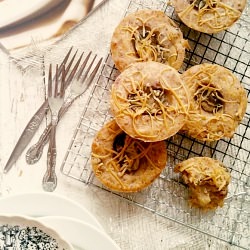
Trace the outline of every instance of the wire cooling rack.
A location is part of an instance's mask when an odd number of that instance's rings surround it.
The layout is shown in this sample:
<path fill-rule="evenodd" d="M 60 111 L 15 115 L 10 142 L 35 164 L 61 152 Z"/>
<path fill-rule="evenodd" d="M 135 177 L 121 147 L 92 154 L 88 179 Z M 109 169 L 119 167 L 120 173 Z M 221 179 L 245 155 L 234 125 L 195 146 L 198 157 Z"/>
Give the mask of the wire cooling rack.
<path fill-rule="evenodd" d="M 129 3 L 126 14 L 144 8 L 148 8 L 161 10 L 178 23 L 185 37 L 189 42 L 192 49 L 186 52 L 186 57 L 181 72 L 194 65 L 207 62 L 219 64 L 232 71 L 239 79 L 246 89 L 248 97 L 248 106 L 246 114 L 232 139 L 224 139 L 210 143 L 203 143 L 181 134 L 178 134 L 167 140 L 168 160 L 167 166 L 161 175 L 152 185 L 142 192 L 131 194 L 112 193 L 157 214 L 214 237 L 245 249 L 250 249 L 250 154 L 249 150 L 250 142 L 250 112 L 249 108 L 250 88 L 250 33 L 248 15 L 246 9 L 240 21 L 228 30 L 214 35 L 203 34 L 190 29 L 180 22 L 174 12 L 174 8 L 167 4 L 168 1 L 134 0 Z M 110 88 L 119 73 L 115 68 L 110 53 L 106 59 L 100 75 L 96 83 L 93 87 L 92 92 L 84 109 L 64 159 L 61 169 L 62 173 L 85 183 L 94 185 L 110 192 L 97 180 L 92 172 L 90 163 L 91 145 L 96 132 L 108 121 L 112 118 L 109 112 L 110 104 Z M 232 178 L 229 188 L 229 193 L 223 207 L 218 209 L 214 212 L 204 214 L 199 210 L 190 208 L 187 201 L 188 193 L 187 189 L 181 182 L 178 175 L 173 172 L 175 164 L 185 159 L 197 156 L 207 156 L 221 160 L 230 170 Z"/>

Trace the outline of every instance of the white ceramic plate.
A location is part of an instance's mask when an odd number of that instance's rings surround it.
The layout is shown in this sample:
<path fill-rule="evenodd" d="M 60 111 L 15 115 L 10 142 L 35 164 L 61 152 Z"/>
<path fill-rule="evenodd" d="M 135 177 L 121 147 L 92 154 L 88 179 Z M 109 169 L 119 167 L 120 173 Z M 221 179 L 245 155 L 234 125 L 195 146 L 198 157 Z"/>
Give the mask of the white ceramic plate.
<path fill-rule="evenodd" d="M 73 250 L 72 245 L 66 241 L 65 237 L 60 236 L 52 227 L 46 225 L 45 223 L 31 217 L 24 216 L 8 215 L 0 214 L 0 249 L 13 249 L 17 250 L 28 249 L 36 249 Z"/>
<path fill-rule="evenodd" d="M 119 246 L 106 234 L 102 231 L 91 225 L 83 222 L 79 220 L 67 217 L 55 216 L 50 216 L 46 217 L 40 218 L 41 221 L 55 230 L 65 239 L 71 243 L 76 250 L 120 250 Z"/>
<path fill-rule="evenodd" d="M 1 2 L 0 3 L 0 28 L 11 25 L 16 25 L 29 20 L 48 11 L 59 4 L 63 0 L 37 0 L 33 1 L 27 0 L 21 0 L 21 4 L 19 0 L 5 0 Z"/>
<path fill-rule="evenodd" d="M 26 193 L 28 194 L 11 195 L 0 199 L 0 213 L 16 214 L 20 214 L 28 216 L 36 217 L 57 215 L 58 216 L 74 217 L 75 218 L 83 221 L 101 230 L 104 230 L 100 224 L 94 216 L 85 208 L 79 205 L 79 204 L 60 195 L 52 193 Z"/>

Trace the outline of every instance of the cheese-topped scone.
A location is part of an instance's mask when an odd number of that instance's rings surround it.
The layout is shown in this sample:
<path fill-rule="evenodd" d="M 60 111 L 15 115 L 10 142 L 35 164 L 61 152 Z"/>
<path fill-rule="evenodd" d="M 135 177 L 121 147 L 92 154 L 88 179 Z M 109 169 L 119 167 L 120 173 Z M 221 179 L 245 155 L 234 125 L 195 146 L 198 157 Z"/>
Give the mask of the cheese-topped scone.
<path fill-rule="evenodd" d="M 145 9 L 146 10 L 140 10 L 125 17 L 116 28 L 113 34 L 111 42 L 111 54 L 114 62 L 119 71 L 123 71 L 129 65 L 136 62 L 149 61 L 154 61 L 169 65 L 178 70 L 182 65 L 185 55 L 185 49 L 188 48 L 188 42 L 183 39 L 183 34 L 177 25 L 167 16 L 161 11 Z"/>
<path fill-rule="evenodd" d="M 112 190 L 122 192 L 137 192 L 147 187 L 158 177 L 166 165 L 167 157 L 166 146 L 164 141 L 151 143 L 147 143 L 133 138 L 127 135 L 117 124 L 115 120 L 111 120 L 103 126 L 94 139 L 92 146 L 92 168 L 97 178 L 107 187 Z"/>
<path fill-rule="evenodd" d="M 222 162 L 213 159 L 208 157 L 194 157 L 186 160 L 180 163 L 175 166 L 175 172 L 181 173 L 184 183 L 187 184 L 190 190 L 190 194 L 189 201 L 192 206 L 201 208 L 206 210 L 213 209 L 223 206 L 225 198 L 228 192 L 228 186 L 231 179 L 230 174 L 227 169 Z"/>
<path fill-rule="evenodd" d="M 240 17 L 244 9 L 246 4 L 246 0 L 171 0 L 179 17 L 187 26 L 193 29 L 201 32 L 210 34 L 219 32 L 228 28 L 234 24 Z"/>
<path fill-rule="evenodd" d="M 119 126 L 130 136 L 145 141 L 158 141 L 167 139 L 177 133 L 183 126 L 186 121 L 186 118 L 188 114 L 189 100 L 189 93 L 178 72 L 173 67 L 152 61 L 148 62 L 135 63 L 131 65 L 118 76 L 112 86 L 111 95 L 111 110 Z"/>
<path fill-rule="evenodd" d="M 246 92 L 242 85 L 234 74 L 224 67 L 214 64 L 203 64 L 197 65 L 190 68 L 182 74 L 182 78 L 188 88 L 190 95 L 190 106 L 188 118 L 182 130 L 182 131 L 195 138 L 202 141 L 215 141 L 225 137 L 231 138 L 234 134 L 246 111 L 247 105 L 247 97 Z"/>

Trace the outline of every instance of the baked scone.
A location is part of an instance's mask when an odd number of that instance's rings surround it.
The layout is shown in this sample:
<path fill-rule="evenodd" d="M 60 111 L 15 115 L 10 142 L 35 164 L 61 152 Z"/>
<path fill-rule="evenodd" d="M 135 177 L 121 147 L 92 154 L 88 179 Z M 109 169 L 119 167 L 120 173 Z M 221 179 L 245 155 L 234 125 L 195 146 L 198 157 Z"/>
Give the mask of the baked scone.
<path fill-rule="evenodd" d="M 119 126 L 131 137 L 150 142 L 164 140 L 176 134 L 183 126 L 186 121 L 187 113 L 188 115 L 189 95 L 187 89 L 182 81 L 179 73 L 172 67 L 156 62 L 149 62 L 135 63 L 131 65 L 119 75 L 114 83 L 113 82 L 111 93 L 111 110 Z"/>
<path fill-rule="evenodd" d="M 161 11 L 145 9 L 146 10 L 140 10 L 125 17 L 116 28 L 113 34 L 111 42 L 111 55 L 116 66 L 119 71 L 123 71 L 129 65 L 132 63 L 146 61 L 155 61 L 169 65 L 178 70 L 181 66 L 183 62 L 185 54 L 185 49 L 189 47 L 187 41 L 183 39 L 183 34 L 176 24 L 167 16 Z"/>
<path fill-rule="evenodd" d="M 246 4 L 246 0 L 171 0 L 179 17 L 187 26 L 193 29 L 201 32 L 210 34 L 219 32 L 225 30 L 231 26 L 239 19 Z"/>
<path fill-rule="evenodd" d="M 206 210 L 213 209 L 217 208 L 218 206 L 222 207 L 224 203 L 224 200 L 228 192 L 228 187 L 231 178 L 230 174 L 221 162 L 208 157 L 193 157 L 195 158 L 190 158 L 180 163 L 175 166 L 175 172 L 181 172 L 184 183 L 187 184 L 190 190 L 190 194 L 189 201 L 192 206 L 201 208 Z"/>
<path fill-rule="evenodd" d="M 114 120 L 110 120 L 97 134 L 92 145 L 92 167 L 96 176 L 104 185 L 112 190 L 122 192 L 136 192 L 141 190 L 150 185 L 160 174 L 166 165 L 167 157 L 166 146 L 164 141 L 151 143 L 142 142 L 142 141 L 134 139 L 124 133 Z"/>
<path fill-rule="evenodd" d="M 225 137 L 231 138 L 234 134 L 246 111 L 247 103 L 247 98 L 246 91 L 233 73 L 224 67 L 218 65 L 205 63 L 205 64 L 196 65 L 190 68 L 182 74 L 182 78 L 189 90 L 190 94 L 190 109 L 188 118 L 182 130 L 184 132 L 192 137 L 202 141 L 215 141 Z"/>

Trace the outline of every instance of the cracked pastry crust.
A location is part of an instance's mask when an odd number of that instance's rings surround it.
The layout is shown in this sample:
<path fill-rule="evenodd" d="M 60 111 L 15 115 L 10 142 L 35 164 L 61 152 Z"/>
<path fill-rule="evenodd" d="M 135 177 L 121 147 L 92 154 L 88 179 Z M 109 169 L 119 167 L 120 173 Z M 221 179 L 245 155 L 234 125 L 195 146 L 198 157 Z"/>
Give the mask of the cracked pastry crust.
<path fill-rule="evenodd" d="M 228 28 L 234 24 L 240 17 L 244 9 L 246 4 L 246 0 L 171 0 L 179 17 L 187 26 L 193 29 L 201 32 L 210 34 L 219 32 Z"/>
<path fill-rule="evenodd" d="M 177 25 L 167 16 L 162 11 L 148 10 L 140 10 L 125 17 L 116 28 L 113 34 L 111 42 L 111 53 L 114 62 L 119 71 L 123 71 L 129 65 L 136 62 L 149 61 L 156 61 L 164 64 L 168 64 L 178 70 L 181 66 L 183 62 L 185 54 L 185 49 L 189 47 L 187 41 L 183 39 L 183 34 Z"/>
<path fill-rule="evenodd" d="M 233 73 L 224 67 L 205 63 L 194 66 L 189 69 L 182 74 L 182 78 L 189 90 L 190 94 L 190 107 L 188 119 L 182 129 L 182 131 L 192 137 L 202 141 L 215 141 L 225 137 L 232 138 L 246 111 L 247 105 L 247 98 L 246 91 Z"/>
<path fill-rule="evenodd" d="M 189 100 L 189 94 L 185 85 L 182 81 L 179 73 L 172 67 L 156 62 L 149 62 L 135 63 L 131 65 L 119 75 L 112 86 L 111 95 L 111 110 L 119 126 L 131 137 L 150 142 L 164 140 L 177 133 L 185 123 L 188 112 Z"/>
<path fill-rule="evenodd" d="M 225 167 L 220 161 L 207 157 L 194 157 L 184 161 L 180 163 L 175 166 L 175 172 L 181 172 L 184 183 L 187 184 L 190 190 L 190 194 L 189 201 L 192 206 L 201 208 L 206 210 L 213 209 L 217 208 L 218 206 L 222 207 L 224 203 L 224 200 L 228 192 L 228 187 L 231 178 L 229 173 Z"/>
<path fill-rule="evenodd" d="M 92 145 L 92 167 L 96 176 L 104 185 L 112 190 L 122 192 L 137 192 L 149 186 L 160 174 L 166 165 L 167 157 L 166 146 L 164 141 L 159 142 L 149 143 L 134 139 L 124 133 L 114 120 L 112 120 L 106 124 L 97 134 Z"/>

